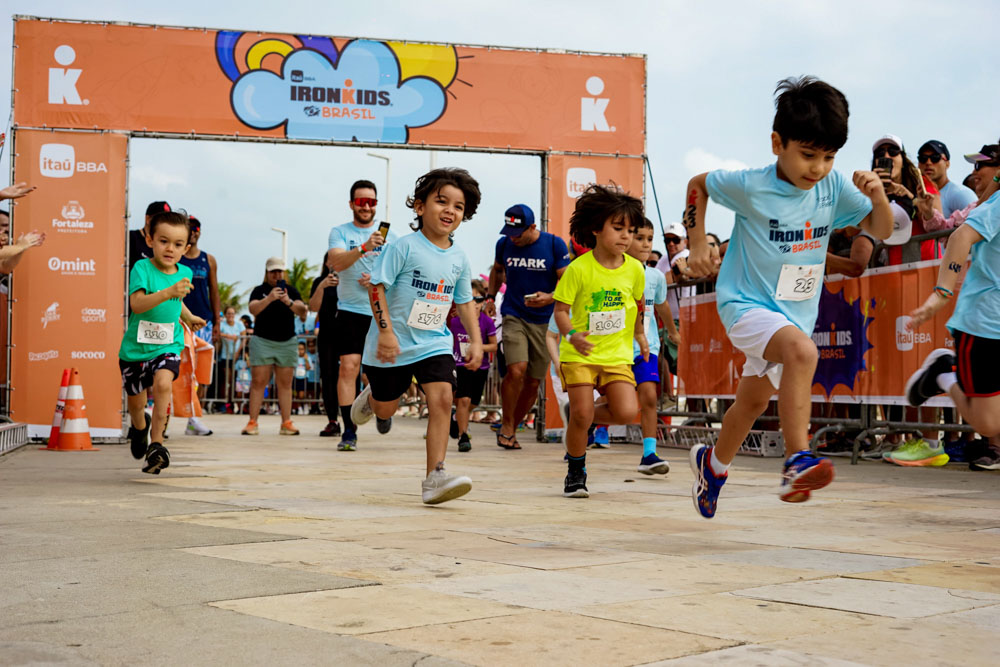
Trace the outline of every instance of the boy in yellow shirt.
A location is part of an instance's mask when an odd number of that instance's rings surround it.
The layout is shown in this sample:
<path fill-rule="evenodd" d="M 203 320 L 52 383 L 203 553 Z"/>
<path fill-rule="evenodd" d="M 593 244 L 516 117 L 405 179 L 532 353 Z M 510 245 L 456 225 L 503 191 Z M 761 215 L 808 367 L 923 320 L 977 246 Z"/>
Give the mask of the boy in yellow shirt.
<path fill-rule="evenodd" d="M 579 198 L 570 221 L 570 232 L 577 243 L 594 250 L 576 259 L 568 266 L 555 291 L 555 320 L 562 338 L 559 351 L 561 383 L 569 395 L 570 415 L 566 436 L 569 469 L 564 483 L 564 496 L 588 498 L 586 464 L 587 430 L 592 423 L 613 424 L 632 423 L 638 411 L 633 371 L 633 337 L 644 360 L 648 360 L 649 350 L 643 324 L 644 266 L 626 253 L 644 216 L 641 201 L 612 187 L 593 185 Z M 592 393 L 595 387 L 603 397 L 595 404 Z"/>

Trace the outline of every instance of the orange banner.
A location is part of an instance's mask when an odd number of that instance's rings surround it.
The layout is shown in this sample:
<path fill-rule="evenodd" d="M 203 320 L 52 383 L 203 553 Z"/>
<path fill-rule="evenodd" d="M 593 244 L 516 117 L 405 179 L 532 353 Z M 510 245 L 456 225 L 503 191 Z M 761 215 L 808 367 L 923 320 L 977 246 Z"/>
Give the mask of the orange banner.
<path fill-rule="evenodd" d="M 43 246 L 28 250 L 12 277 L 11 419 L 29 424 L 29 437 L 48 436 L 63 368 L 79 368 L 86 397 L 87 412 L 93 438 L 121 436 L 121 381 L 116 360 L 123 329 L 125 273 L 125 206 L 127 139 L 124 135 L 21 130 L 17 134 L 14 182 L 26 181 L 38 187 L 37 192 L 18 201 L 11 220 L 15 235 L 35 229 L 48 235 Z"/>
<path fill-rule="evenodd" d="M 319 141 L 416 144 L 505 150 L 564 151 L 641 155 L 645 147 L 645 57 L 637 56 L 585 55 L 524 50 L 215 30 L 81 23 L 20 19 L 15 21 L 14 118 L 18 126 L 118 130 L 137 132 L 268 137 Z"/>
<path fill-rule="evenodd" d="M 937 282 L 939 259 L 907 265 L 874 269 L 859 278 L 828 277 L 821 296 L 818 319 L 812 337 L 821 353 L 812 391 L 814 402 L 857 402 L 904 405 L 904 384 L 932 350 L 942 347 L 954 348 L 954 340 L 945 326 L 954 306 L 939 311 L 933 320 L 912 333 L 905 329 L 909 313 L 921 304 Z M 733 397 L 745 357 L 732 347 L 717 313 L 714 293 L 682 300 L 681 313 L 682 332 L 685 342 L 680 351 L 679 364 L 682 393 L 692 397 Z M 929 400 L 928 405 L 953 406 L 950 398 L 943 396 Z"/>

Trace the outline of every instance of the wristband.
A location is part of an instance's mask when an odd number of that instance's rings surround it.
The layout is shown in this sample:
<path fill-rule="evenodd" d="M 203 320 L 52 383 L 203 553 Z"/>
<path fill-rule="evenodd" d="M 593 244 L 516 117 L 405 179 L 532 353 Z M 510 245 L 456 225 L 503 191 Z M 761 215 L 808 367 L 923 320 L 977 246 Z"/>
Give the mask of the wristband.
<path fill-rule="evenodd" d="M 362 254 L 365 254 L 367 251 L 366 247 L 364 243 L 362 243 L 359 247 L 360 250 Z"/>
<path fill-rule="evenodd" d="M 992 180 L 997 183 L 1000 183 L 1000 172 L 998 172 L 993 178 Z"/>
<path fill-rule="evenodd" d="M 953 297 L 953 291 L 948 289 L 941 286 L 934 286 L 933 291 L 937 293 L 943 297 L 949 299 Z"/>
<path fill-rule="evenodd" d="M 569 342 L 572 336 L 576 333 L 578 333 L 576 329 L 571 329 L 564 337 L 567 342 Z"/>

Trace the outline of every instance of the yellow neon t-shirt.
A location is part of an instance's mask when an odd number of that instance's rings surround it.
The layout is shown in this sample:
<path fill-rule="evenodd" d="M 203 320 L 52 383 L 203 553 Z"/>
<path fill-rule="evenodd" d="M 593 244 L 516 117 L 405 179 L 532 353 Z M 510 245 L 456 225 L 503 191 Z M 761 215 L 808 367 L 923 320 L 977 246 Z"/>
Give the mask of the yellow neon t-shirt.
<path fill-rule="evenodd" d="M 642 299 L 645 286 L 645 273 L 643 265 L 633 257 L 625 255 L 623 264 L 613 271 L 600 265 L 590 252 L 574 260 L 567 268 L 559 282 L 554 294 L 555 300 L 570 305 L 572 328 L 578 331 L 589 331 L 587 341 L 595 345 L 586 358 L 564 339 L 560 344 L 560 361 L 585 363 L 606 366 L 634 363 L 633 342 L 636 316 L 638 311 L 636 301 Z"/>

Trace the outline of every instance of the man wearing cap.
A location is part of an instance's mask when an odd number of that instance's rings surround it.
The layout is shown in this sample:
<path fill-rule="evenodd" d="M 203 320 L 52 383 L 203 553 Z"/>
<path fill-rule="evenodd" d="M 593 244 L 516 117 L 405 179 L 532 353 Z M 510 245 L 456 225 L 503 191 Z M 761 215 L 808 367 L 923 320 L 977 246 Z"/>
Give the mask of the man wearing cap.
<path fill-rule="evenodd" d="M 248 310 L 255 319 L 250 345 L 251 384 L 248 425 L 242 431 L 242 435 L 259 435 L 258 419 L 264 392 L 273 372 L 281 417 L 280 435 L 299 435 L 291 419 L 292 380 L 297 361 L 298 342 L 294 330 L 294 317 L 308 311 L 296 288 L 285 283 L 285 264 L 281 258 L 273 257 L 266 261 L 264 281 L 252 290 L 249 299 Z"/>
<path fill-rule="evenodd" d="M 496 245 L 495 260 L 490 273 L 486 307 L 488 316 L 495 315 L 494 301 L 502 284 L 507 283 L 501 308 L 503 337 L 502 352 L 507 371 L 501 384 L 502 422 L 497 435 L 497 445 L 507 449 L 521 449 L 516 437 L 516 429 L 535 403 L 540 382 L 545 376 L 550 360 L 545 341 L 547 326 L 554 309 L 553 291 L 571 259 L 566 244 L 560 237 L 536 229 L 533 211 L 526 205 L 517 203 L 506 211 L 501 236 Z"/>
<path fill-rule="evenodd" d="M 142 259 L 147 259 L 152 258 L 153 254 L 152 248 L 146 244 L 146 240 L 149 230 L 149 223 L 152 217 L 157 214 L 163 212 L 170 212 L 172 209 L 168 203 L 164 201 L 156 201 L 149 204 L 146 209 L 144 227 L 140 229 L 129 231 L 128 243 L 129 272 L 134 267 L 135 263 Z"/>
<path fill-rule="evenodd" d="M 356 427 L 350 416 L 351 406 L 356 396 L 358 378 L 361 372 L 361 358 L 372 317 L 368 291 L 370 276 L 376 260 L 388 243 L 396 240 L 396 235 L 390 231 L 384 239 L 375 224 L 375 214 L 377 195 L 375 184 L 366 180 L 360 180 L 351 185 L 349 204 L 353 217 L 352 221 L 332 228 L 329 238 L 328 262 L 334 272 L 339 273 L 338 302 L 334 343 L 340 361 L 337 394 L 344 425 L 339 451 L 355 451 L 357 444 Z"/>
<path fill-rule="evenodd" d="M 673 284 L 679 276 L 684 274 L 686 269 L 686 259 L 691 252 L 687 247 L 687 236 L 685 226 L 676 222 L 668 225 L 664 234 L 664 241 L 667 253 L 656 265 L 657 270 L 665 274 L 668 285 Z M 668 289 L 668 300 L 671 312 L 674 316 L 675 327 L 680 327 L 679 317 L 680 313 L 679 296 L 694 296 L 692 287 L 680 288 Z M 667 336 L 662 339 L 665 352 L 666 361 L 671 374 L 677 375 L 678 348 Z"/>
<path fill-rule="evenodd" d="M 960 184 L 949 181 L 947 171 L 950 166 L 950 153 L 946 145 L 938 140 L 929 140 L 922 145 L 918 151 L 919 168 L 925 177 L 932 181 L 940 192 L 943 216 L 947 219 L 954 211 L 963 209 L 976 200 L 976 195 L 972 190 Z"/>
<path fill-rule="evenodd" d="M 221 304 L 218 290 L 217 275 L 217 263 L 215 257 L 200 249 L 198 245 L 201 233 L 201 221 L 193 216 L 189 216 L 190 231 L 189 238 L 190 245 L 187 253 L 180 258 L 180 262 L 192 270 L 192 289 L 184 299 L 183 303 L 191 313 L 205 321 L 206 325 L 193 333 L 203 340 L 214 344 L 219 338 L 219 331 Z M 189 435 L 211 435 L 212 431 L 193 415 L 188 421 L 186 432 Z M 200 385 L 198 391 L 199 401 L 205 398 L 207 385 Z M 216 381 L 217 387 L 222 384 L 217 377 Z"/>

